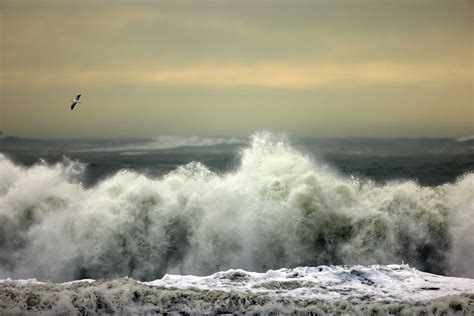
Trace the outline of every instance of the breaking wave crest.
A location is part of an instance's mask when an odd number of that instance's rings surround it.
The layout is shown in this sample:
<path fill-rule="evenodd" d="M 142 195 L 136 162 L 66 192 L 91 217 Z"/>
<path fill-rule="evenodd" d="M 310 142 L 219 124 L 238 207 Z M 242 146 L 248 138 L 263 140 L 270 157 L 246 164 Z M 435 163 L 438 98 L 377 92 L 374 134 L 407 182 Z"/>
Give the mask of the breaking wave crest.
<path fill-rule="evenodd" d="M 162 135 L 149 140 L 136 143 L 117 145 L 106 147 L 103 146 L 81 149 L 80 152 L 110 152 L 131 151 L 131 153 L 137 153 L 137 151 L 143 151 L 160 150 L 187 147 L 204 147 L 222 145 L 234 145 L 244 143 L 241 139 L 236 138 L 210 137 L 206 138 L 195 136 L 184 136 Z"/>
<path fill-rule="evenodd" d="M 306 155 L 293 149 L 285 140 L 266 133 L 255 134 L 248 148 L 243 149 L 238 165 L 228 173 L 216 174 L 198 162 L 193 162 L 159 178 L 124 170 L 90 188 L 84 188 L 80 181 L 86 167 L 80 163 L 67 160 L 55 165 L 40 163 L 28 168 L 20 167 L 0 154 L 0 277 L 48 279 L 54 281 L 122 276 L 130 276 L 142 280 L 154 280 L 168 273 L 191 274 L 206 274 L 231 268 L 262 271 L 274 268 L 329 264 L 383 264 L 403 261 L 422 270 L 439 274 L 474 277 L 474 234 L 474 173 L 467 174 L 455 183 L 432 187 L 422 187 L 411 181 L 394 182 L 383 185 L 361 179 L 343 177 Z"/>

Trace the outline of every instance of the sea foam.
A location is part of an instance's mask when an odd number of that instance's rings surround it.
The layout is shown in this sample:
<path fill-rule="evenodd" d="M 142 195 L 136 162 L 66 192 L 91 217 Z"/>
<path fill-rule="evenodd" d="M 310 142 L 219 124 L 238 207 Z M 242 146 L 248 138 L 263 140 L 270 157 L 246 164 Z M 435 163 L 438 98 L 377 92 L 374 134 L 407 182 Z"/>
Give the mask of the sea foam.
<path fill-rule="evenodd" d="M 390 314 L 403 315 L 432 314 L 461 315 L 472 314 L 474 307 L 474 279 L 446 277 L 421 272 L 406 265 L 366 266 L 326 266 L 271 270 L 264 273 L 249 272 L 241 269 L 222 271 L 207 276 L 177 275 L 166 275 L 161 279 L 150 282 L 138 282 L 130 278 L 121 278 L 101 280 L 81 280 L 63 283 L 39 282 L 35 280 L 0 280 L 0 312 L 16 313 L 47 314 L 150 314 L 175 313 L 208 314 L 252 313 L 267 314 L 315 313 L 320 314 L 383 315 Z"/>

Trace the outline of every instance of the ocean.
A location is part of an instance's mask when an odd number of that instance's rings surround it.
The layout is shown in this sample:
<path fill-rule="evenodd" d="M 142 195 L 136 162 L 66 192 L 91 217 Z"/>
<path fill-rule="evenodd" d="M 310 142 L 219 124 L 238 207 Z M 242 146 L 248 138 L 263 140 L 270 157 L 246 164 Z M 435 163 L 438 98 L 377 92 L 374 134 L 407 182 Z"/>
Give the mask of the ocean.
<path fill-rule="evenodd" d="M 385 271 L 390 264 L 405 264 L 418 269 L 409 276 L 416 279 L 420 271 L 453 277 L 474 278 L 474 142 L 449 139 L 343 139 L 294 138 L 262 132 L 248 138 L 163 136 L 150 139 L 42 140 L 11 138 L 0 138 L 0 279 L 32 279 L 57 283 L 83 279 L 110 279 L 121 284 L 123 276 L 142 282 L 162 280 L 161 286 L 174 275 L 187 282 L 183 275 L 210 275 L 218 281 L 222 272 L 234 268 L 248 276 L 286 268 L 285 280 L 302 267 L 311 267 L 313 276 L 322 271 L 314 267 L 333 267 L 331 271 L 345 271 L 340 280 L 349 280 L 344 275 L 353 275 L 350 265 L 374 266 L 371 271 Z M 375 281 L 363 281 L 358 275 L 353 282 L 373 285 Z M 473 281 L 463 281 L 465 286 L 474 291 Z M 1 286 L 11 289 L 22 285 L 5 283 Z M 214 312 L 213 303 L 200 311 Z M 306 288 L 304 279 L 297 288 Z M 47 293 L 56 293 L 54 288 L 48 288 Z"/>
<path fill-rule="evenodd" d="M 123 169 L 131 170 L 153 176 L 165 175 L 178 167 L 193 162 L 200 162 L 212 171 L 220 173 L 230 171 L 238 166 L 241 153 L 251 143 L 251 139 L 218 137 L 210 138 L 178 136 L 162 136 L 150 139 L 143 138 L 131 139 L 82 139 L 60 140 L 8 138 L 0 138 L 0 152 L 18 165 L 29 167 L 43 160 L 50 164 L 58 163 L 67 158 L 86 164 L 87 168 L 81 180 L 85 186 L 90 186 Z M 325 164 L 341 175 L 358 177 L 380 183 L 397 180 L 411 180 L 426 186 L 434 186 L 455 181 L 461 176 L 474 170 L 474 140 L 458 141 L 448 138 L 438 139 L 434 138 L 414 139 L 372 139 L 368 138 L 340 139 L 308 138 L 288 138 L 280 135 L 274 137 L 282 137 L 295 148 L 321 163 Z"/>

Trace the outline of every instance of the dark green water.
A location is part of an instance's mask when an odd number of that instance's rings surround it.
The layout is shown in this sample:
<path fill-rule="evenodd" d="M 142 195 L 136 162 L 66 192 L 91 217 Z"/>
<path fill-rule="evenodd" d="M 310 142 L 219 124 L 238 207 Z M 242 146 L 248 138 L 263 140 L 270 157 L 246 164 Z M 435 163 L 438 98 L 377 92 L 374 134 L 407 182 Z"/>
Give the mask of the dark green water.
<path fill-rule="evenodd" d="M 245 139 L 181 137 L 167 136 L 163 138 L 149 139 L 60 140 L 38 140 L 11 138 L 0 138 L 0 152 L 19 164 L 29 166 L 38 163 L 41 159 L 49 163 L 54 163 L 62 160 L 66 157 L 87 164 L 87 170 L 84 179 L 85 186 L 90 186 L 122 169 L 128 169 L 156 176 L 163 175 L 182 165 L 195 161 L 201 162 L 213 171 L 222 172 L 232 169 L 240 158 L 240 151 L 248 145 L 249 140 Z M 301 138 L 290 140 L 291 144 L 299 150 L 328 165 L 343 175 L 362 177 L 379 182 L 394 180 L 413 180 L 424 186 L 433 186 L 455 181 L 461 175 L 474 171 L 474 142 L 457 142 L 451 139 L 332 139 Z"/>

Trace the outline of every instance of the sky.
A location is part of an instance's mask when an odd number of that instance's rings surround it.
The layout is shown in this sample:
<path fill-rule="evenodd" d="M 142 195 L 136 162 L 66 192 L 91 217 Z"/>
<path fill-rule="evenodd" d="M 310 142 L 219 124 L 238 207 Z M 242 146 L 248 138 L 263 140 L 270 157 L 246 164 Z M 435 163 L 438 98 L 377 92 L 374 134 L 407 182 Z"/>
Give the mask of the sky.
<path fill-rule="evenodd" d="M 106 1 L 0 0 L 0 129 L 5 135 L 42 138 L 119 137 L 151 137 L 165 134 L 215 136 L 247 136 L 259 130 L 268 130 L 295 136 L 331 137 L 456 137 L 474 134 L 474 60 L 473 41 L 474 1 L 453 0 L 439 1 L 404 0 L 266 1 Z M 83 103 L 71 111 L 68 102 L 77 94 L 82 94 Z"/>

